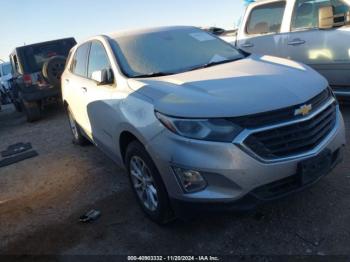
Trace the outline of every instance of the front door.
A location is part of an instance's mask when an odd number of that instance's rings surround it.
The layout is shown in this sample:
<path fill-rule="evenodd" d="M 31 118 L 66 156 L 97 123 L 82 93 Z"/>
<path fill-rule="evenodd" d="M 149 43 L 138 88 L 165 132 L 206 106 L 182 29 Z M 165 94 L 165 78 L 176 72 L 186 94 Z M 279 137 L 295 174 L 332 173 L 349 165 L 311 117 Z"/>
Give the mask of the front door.
<path fill-rule="evenodd" d="M 105 70 L 111 70 L 111 64 L 106 51 L 102 43 L 98 41 L 92 41 L 88 62 L 87 73 L 88 82 L 86 86 L 86 96 L 84 108 L 84 120 L 87 130 L 96 144 L 102 149 L 110 153 L 115 154 L 115 147 L 116 143 L 113 140 L 116 122 L 114 118 L 116 114 L 111 105 L 113 104 L 113 95 L 116 91 L 116 87 L 115 84 L 100 84 L 92 79 L 92 74 L 95 72 Z"/>
<path fill-rule="evenodd" d="M 291 25 L 291 31 L 286 42 L 287 54 L 286 56 L 291 59 L 302 62 L 312 67 L 328 79 L 332 87 L 350 87 L 350 27 L 345 27 L 335 28 L 328 30 L 322 30 L 318 29 L 318 11 L 321 6 L 326 6 L 333 5 L 336 14 L 345 12 L 349 10 L 349 5 L 342 0 L 297 0 L 294 9 Z"/>

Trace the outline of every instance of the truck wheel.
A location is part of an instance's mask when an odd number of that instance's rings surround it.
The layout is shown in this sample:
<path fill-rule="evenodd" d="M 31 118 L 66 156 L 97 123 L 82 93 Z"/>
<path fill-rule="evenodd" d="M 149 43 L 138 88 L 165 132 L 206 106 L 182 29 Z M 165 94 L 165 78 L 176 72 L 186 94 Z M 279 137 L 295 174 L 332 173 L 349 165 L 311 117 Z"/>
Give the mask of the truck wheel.
<path fill-rule="evenodd" d="M 154 163 L 142 144 L 138 140 L 130 143 L 127 149 L 125 161 L 131 184 L 138 201 L 143 210 L 150 218 L 152 220 L 159 224 L 165 224 L 173 220 L 174 216 L 165 186 L 159 173 Z"/>
<path fill-rule="evenodd" d="M 61 77 L 65 67 L 66 59 L 65 57 L 61 56 L 55 56 L 46 61 L 43 66 L 42 73 L 45 79 L 52 85 L 56 87 L 60 87 L 61 85 Z"/>
<path fill-rule="evenodd" d="M 83 134 L 80 127 L 76 121 L 74 117 L 69 108 L 67 108 L 67 111 L 70 128 L 73 136 L 73 143 L 77 145 L 83 146 L 89 144 L 89 142 L 85 136 Z"/>
<path fill-rule="evenodd" d="M 40 119 L 41 117 L 41 111 L 38 102 L 31 102 L 23 101 L 22 103 L 25 114 L 26 114 L 27 122 L 34 122 Z"/>

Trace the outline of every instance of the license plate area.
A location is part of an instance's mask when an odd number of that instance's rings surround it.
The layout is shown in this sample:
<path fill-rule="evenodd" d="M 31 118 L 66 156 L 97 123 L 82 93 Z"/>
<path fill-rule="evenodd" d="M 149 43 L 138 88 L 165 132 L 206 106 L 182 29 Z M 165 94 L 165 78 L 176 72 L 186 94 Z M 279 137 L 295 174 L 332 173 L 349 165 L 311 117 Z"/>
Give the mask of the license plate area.
<path fill-rule="evenodd" d="M 299 163 L 298 170 L 301 185 L 306 185 L 311 183 L 329 172 L 332 162 L 332 154 L 330 150 L 326 150 L 322 152 L 322 153 L 315 157 L 306 160 Z"/>

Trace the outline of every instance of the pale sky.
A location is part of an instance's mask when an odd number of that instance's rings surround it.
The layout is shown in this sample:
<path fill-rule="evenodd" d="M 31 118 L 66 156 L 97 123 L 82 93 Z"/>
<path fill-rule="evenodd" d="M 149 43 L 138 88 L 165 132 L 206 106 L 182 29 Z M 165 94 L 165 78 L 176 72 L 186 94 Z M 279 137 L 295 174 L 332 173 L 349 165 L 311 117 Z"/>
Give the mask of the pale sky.
<path fill-rule="evenodd" d="M 78 41 L 91 36 L 126 29 L 170 25 L 218 26 L 227 29 L 232 29 L 242 16 L 244 8 L 244 0 L 135 0 L 58 0 L 54 1 L 48 0 L 0 0 L 1 33 L 0 54 L 1 59 L 8 60 L 9 54 L 15 47 L 38 42 L 73 36 Z"/>

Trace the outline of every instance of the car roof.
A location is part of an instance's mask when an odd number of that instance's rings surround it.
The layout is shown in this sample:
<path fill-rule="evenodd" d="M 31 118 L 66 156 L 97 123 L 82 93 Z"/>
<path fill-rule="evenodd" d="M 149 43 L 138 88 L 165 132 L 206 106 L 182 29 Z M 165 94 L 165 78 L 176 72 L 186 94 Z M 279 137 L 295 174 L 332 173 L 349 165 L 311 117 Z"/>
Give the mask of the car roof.
<path fill-rule="evenodd" d="M 30 47 L 38 46 L 40 45 L 53 43 L 66 40 L 74 40 L 76 43 L 76 40 L 72 37 L 68 38 L 65 38 L 48 41 L 35 43 L 34 44 L 26 45 L 20 47 L 16 47 L 14 51 L 11 53 L 15 53 L 17 49 L 18 50 L 24 49 Z"/>
<path fill-rule="evenodd" d="M 158 27 L 146 28 L 129 30 L 114 32 L 106 35 L 111 38 L 116 38 L 126 36 L 138 35 L 140 34 L 153 33 L 169 31 L 177 30 L 182 29 L 188 29 L 192 28 L 194 29 L 199 27 L 189 26 L 165 26 L 161 27 Z"/>

